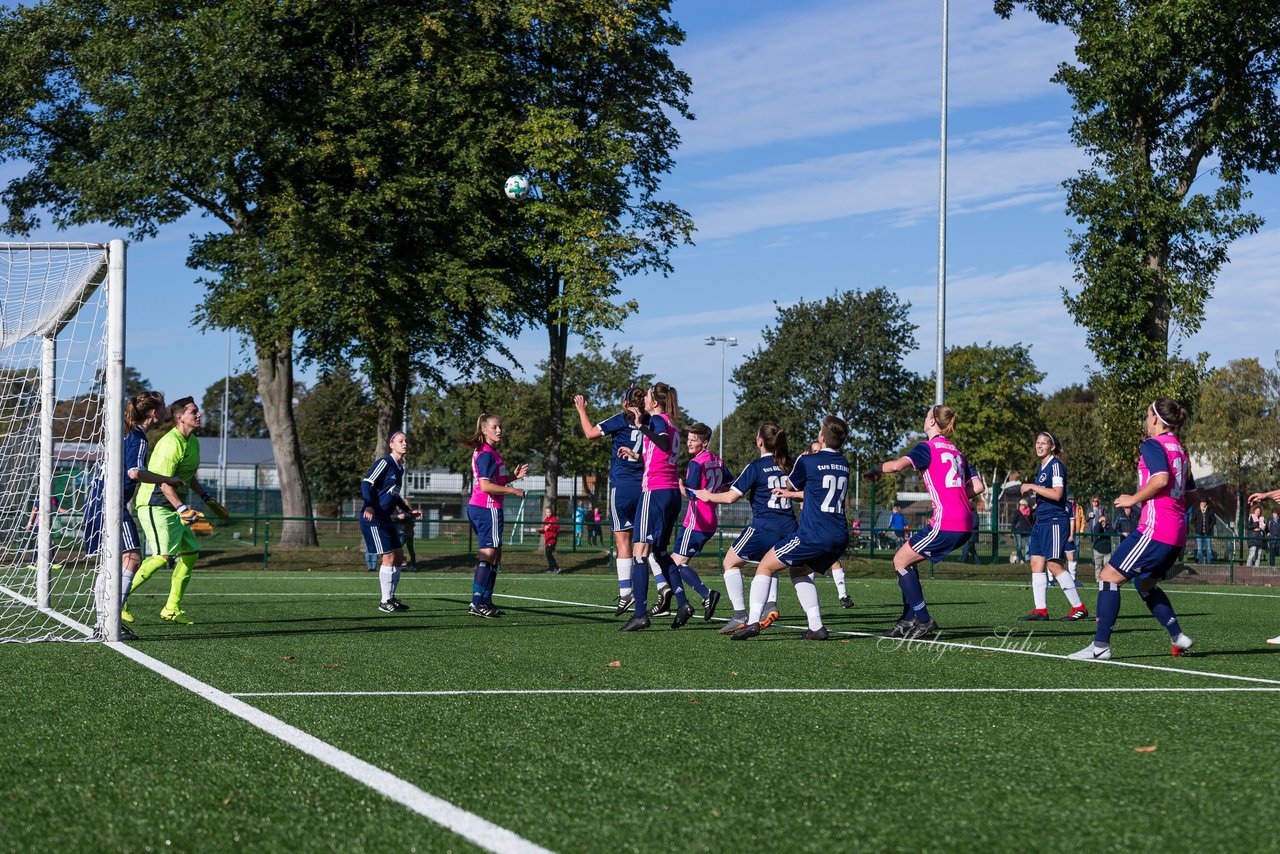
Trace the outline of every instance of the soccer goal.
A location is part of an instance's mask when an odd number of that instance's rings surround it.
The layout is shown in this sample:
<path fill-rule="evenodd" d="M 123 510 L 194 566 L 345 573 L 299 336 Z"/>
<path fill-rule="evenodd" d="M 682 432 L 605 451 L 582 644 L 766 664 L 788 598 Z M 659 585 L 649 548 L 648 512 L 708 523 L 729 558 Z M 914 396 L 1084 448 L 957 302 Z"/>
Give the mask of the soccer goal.
<path fill-rule="evenodd" d="M 0 243 L 0 642 L 87 639 L 98 629 L 99 636 L 118 640 L 122 467 L 125 247 L 123 240 L 109 243 Z M 86 554 L 83 538 L 85 499 L 94 478 L 102 478 L 104 497 L 103 543 L 97 554 Z M 102 601 L 95 604 L 95 585 Z"/>

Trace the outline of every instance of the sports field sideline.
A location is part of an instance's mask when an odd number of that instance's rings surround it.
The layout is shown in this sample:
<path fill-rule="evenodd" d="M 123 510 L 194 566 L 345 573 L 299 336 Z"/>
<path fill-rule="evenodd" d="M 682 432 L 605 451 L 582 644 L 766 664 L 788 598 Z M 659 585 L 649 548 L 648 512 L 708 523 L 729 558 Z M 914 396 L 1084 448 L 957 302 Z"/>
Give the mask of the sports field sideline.
<path fill-rule="evenodd" d="M 4 850 L 374 850 L 712 851 L 744 846 L 794 850 L 1052 850 L 1277 847 L 1260 822 L 1280 800 L 1280 783 L 1269 771 L 1280 759 L 1280 648 L 1261 643 L 1280 629 L 1280 590 L 1171 586 L 1184 629 L 1197 640 L 1191 655 L 1170 659 L 1167 636 L 1128 591 L 1108 664 L 1064 660 L 1091 636 L 1093 623 L 1018 624 L 1027 597 L 1026 584 L 949 580 L 927 584 L 942 638 L 905 644 L 872 638 L 895 620 L 901 602 L 892 579 L 849 579 L 855 609 L 839 610 L 829 581 L 818 584 L 832 643 L 803 643 L 795 600 L 784 593 L 782 621 L 751 642 L 732 643 L 699 617 L 684 629 L 621 634 L 611 606 L 617 589 L 609 576 L 505 575 L 496 597 L 508 616 L 493 622 L 468 617 L 469 575 L 430 572 L 406 577 L 399 593 L 412 611 L 380 614 L 372 578 L 361 573 L 199 573 L 186 599 L 195 627 L 160 622 L 161 597 L 131 600 L 142 640 L 129 644 L 0 645 L 2 664 Z M 1159 808 L 1137 811 L 1128 798 L 1138 790 Z"/>

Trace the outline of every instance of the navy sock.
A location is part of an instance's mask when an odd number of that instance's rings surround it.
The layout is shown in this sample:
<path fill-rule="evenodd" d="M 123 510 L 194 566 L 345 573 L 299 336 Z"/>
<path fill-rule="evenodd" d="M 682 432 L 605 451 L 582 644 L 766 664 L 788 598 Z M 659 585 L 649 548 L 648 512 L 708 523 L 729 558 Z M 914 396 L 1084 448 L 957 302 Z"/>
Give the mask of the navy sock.
<path fill-rule="evenodd" d="M 668 553 L 657 553 L 656 558 L 663 571 L 663 574 L 671 588 L 678 608 L 687 604 L 687 596 L 683 587 L 682 575 L 674 561 Z"/>
<path fill-rule="evenodd" d="M 496 565 L 490 565 L 489 572 L 485 584 L 485 595 L 484 600 L 487 605 L 492 606 L 492 596 L 498 574 L 498 569 Z"/>
<path fill-rule="evenodd" d="M 1144 594 L 1139 587 L 1139 594 L 1155 619 L 1165 627 L 1172 638 L 1176 638 L 1182 631 L 1166 593 L 1157 586 Z"/>
<path fill-rule="evenodd" d="M 1095 646 L 1104 647 L 1109 645 L 1110 637 L 1120 610 L 1120 592 L 1118 584 L 1103 582 L 1098 594 L 1097 615 L 1098 621 L 1095 633 Z"/>
<path fill-rule="evenodd" d="M 647 615 L 647 597 L 650 573 L 646 563 L 642 561 L 633 562 L 631 573 L 631 590 L 634 600 L 634 614 L 638 617 Z"/>
<path fill-rule="evenodd" d="M 686 564 L 684 565 L 677 565 L 680 576 L 685 585 L 692 587 L 705 600 L 710 592 L 707 586 L 701 579 L 697 572 L 689 565 Z"/>
<path fill-rule="evenodd" d="M 478 607 L 484 604 L 489 575 L 491 567 L 486 561 L 479 561 L 473 575 L 472 605 Z"/>
<path fill-rule="evenodd" d="M 931 619 L 925 602 L 918 570 L 912 568 L 899 575 L 898 582 L 903 595 L 905 605 L 915 620 L 924 623 Z"/>

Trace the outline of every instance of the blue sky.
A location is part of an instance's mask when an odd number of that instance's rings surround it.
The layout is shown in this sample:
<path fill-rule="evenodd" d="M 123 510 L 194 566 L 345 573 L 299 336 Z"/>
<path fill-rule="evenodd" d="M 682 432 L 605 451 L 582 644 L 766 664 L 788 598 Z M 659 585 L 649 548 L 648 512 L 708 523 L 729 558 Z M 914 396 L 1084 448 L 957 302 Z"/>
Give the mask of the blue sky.
<path fill-rule="evenodd" d="M 635 347 L 644 369 L 677 386 L 686 410 L 710 424 L 720 420 L 720 351 L 704 345 L 706 335 L 737 336 L 740 345 L 727 351 L 729 369 L 761 342 L 761 332 L 775 317 L 774 300 L 820 299 L 838 290 L 886 286 L 910 303 L 919 346 L 907 366 L 926 374 L 935 365 L 941 4 L 935 0 L 855 3 L 675 0 L 673 13 L 689 36 L 674 58 L 694 78 L 691 106 L 698 120 L 680 125 L 683 142 L 663 193 L 690 212 L 698 227 L 694 245 L 673 252 L 673 275 L 628 280 L 623 295 L 638 298 L 641 311 L 605 341 Z M 1071 59 L 1071 35 L 1022 13 L 1005 22 L 980 3 L 951 3 L 947 294 L 947 343 L 1030 344 L 1047 392 L 1084 379 L 1091 357 L 1062 303 L 1060 287 L 1072 285 L 1061 183 L 1086 162 L 1069 140 L 1070 101 L 1050 79 L 1058 62 Z M 209 223 L 192 217 L 129 249 L 128 362 L 171 397 L 201 392 L 226 371 L 226 333 L 206 334 L 169 318 L 198 304 L 203 291 L 184 264 L 189 236 Z M 1187 352 L 1209 351 L 1213 366 L 1248 355 L 1272 364 L 1280 295 L 1270 279 L 1280 265 L 1280 214 L 1276 178 L 1258 176 L 1250 206 L 1270 222 L 1263 231 L 1236 244 L 1211 301 L 1203 329 L 1183 345 Z M 511 348 L 529 369 L 545 356 L 545 335 L 535 330 L 514 341 Z M 41 233 L 41 239 L 108 239 L 119 235 L 108 229 L 80 229 L 65 234 Z M 233 370 L 251 369 L 251 353 L 236 342 Z M 495 175 L 495 193 L 507 176 Z M 0 165 L 0 180 L 14 171 Z"/>

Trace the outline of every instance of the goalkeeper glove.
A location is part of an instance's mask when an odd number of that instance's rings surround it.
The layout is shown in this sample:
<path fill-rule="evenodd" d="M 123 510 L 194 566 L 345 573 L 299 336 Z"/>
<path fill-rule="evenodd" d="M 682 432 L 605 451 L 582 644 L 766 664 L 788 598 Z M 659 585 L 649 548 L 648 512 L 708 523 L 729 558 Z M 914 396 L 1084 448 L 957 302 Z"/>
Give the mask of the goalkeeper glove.
<path fill-rule="evenodd" d="M 196 522 L 204 520 L 204 514 L 189 507 L 185 503 L 178 507 L 176 511 L 180 519 L 183 524 L 189 526 Z"/>
<path fill-rule="evenodd" d="M 227 520 L 229 517 L 229 513 L 225 507 L 217 501 L 207 497 L 204 501 L 208 509 L 221 520 Z"/>

